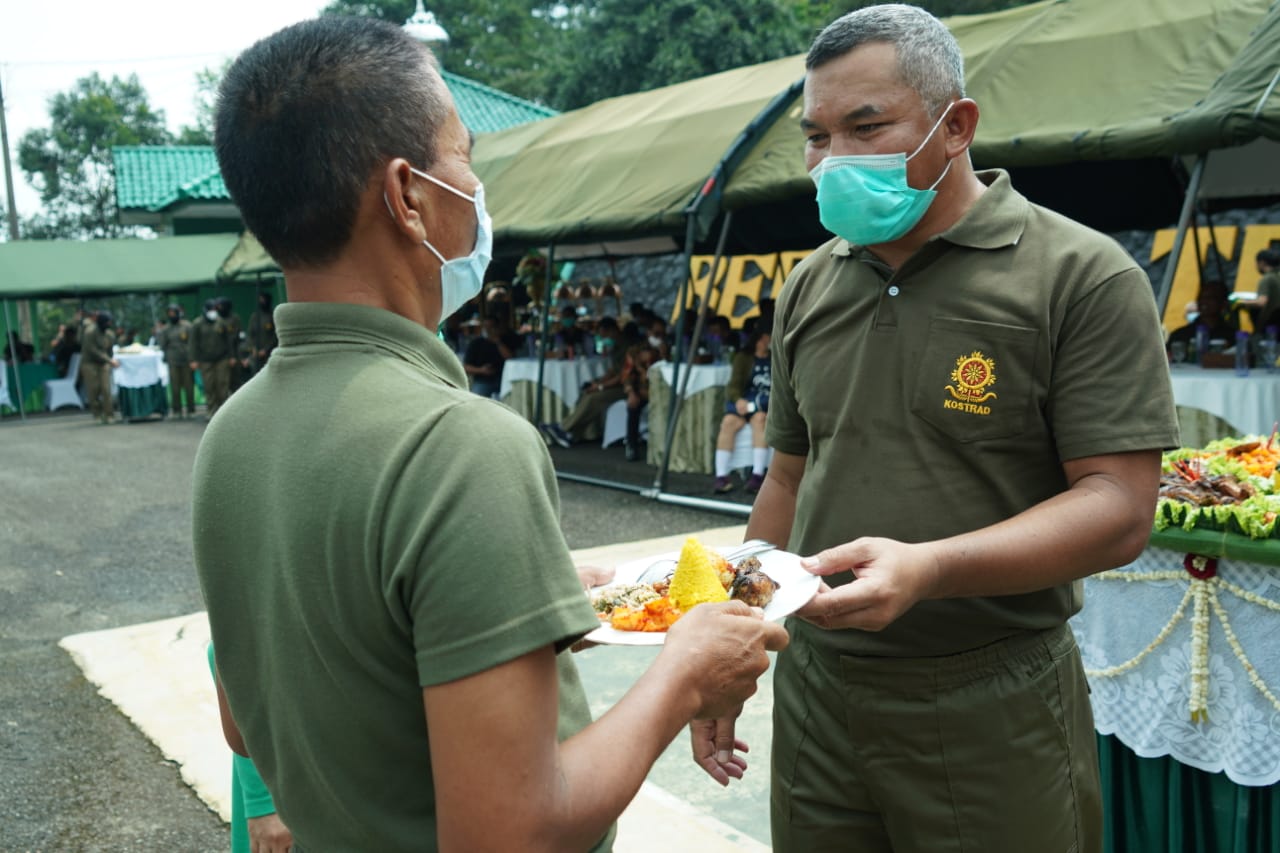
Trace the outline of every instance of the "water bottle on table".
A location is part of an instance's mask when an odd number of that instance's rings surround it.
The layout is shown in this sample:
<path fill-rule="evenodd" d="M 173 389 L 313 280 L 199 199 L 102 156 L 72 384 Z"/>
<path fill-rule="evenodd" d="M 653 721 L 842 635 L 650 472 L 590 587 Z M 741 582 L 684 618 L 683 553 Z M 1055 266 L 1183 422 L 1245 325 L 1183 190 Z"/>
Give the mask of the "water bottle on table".
<path fill-rule="evenodd" d="M 1236 332 L 1236 341 L 1234 357 L 1235 365 L 1235 374 L 1238 376 L 1248 376 L 1249 372 L 1249 334 L 1245 331 L 1241 330 Z"/>

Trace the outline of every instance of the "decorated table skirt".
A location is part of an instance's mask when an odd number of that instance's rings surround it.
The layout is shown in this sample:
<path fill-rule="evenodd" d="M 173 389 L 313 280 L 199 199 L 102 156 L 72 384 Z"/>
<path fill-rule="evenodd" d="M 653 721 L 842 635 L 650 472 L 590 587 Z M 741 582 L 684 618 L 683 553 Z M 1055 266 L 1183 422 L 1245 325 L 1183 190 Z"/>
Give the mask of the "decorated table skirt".
<path fill-rule="evenodd" d="M 1084 608 L 1072 621 L 1089 678 L 1102 767 L 1109 851 L 1192 851 L 1208 853 L 1273 853 L 1280 848 L 1280 568 L 1280 541 L 1258 541 L 1234 533 L 1170 530 L 1155 533 L 1151 544 L 1133 564 L 1086 579 Z"/>

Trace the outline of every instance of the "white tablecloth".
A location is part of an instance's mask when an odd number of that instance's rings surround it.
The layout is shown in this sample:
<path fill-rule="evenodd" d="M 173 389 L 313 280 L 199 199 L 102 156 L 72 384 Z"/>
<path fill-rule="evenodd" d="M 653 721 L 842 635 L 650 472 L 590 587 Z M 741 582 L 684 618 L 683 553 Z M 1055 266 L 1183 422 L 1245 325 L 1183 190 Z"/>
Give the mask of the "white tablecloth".
<path fill-rule="evenodd" d="M 1175 401 L 1178 406 L 1205 411 L 1227 422 L 1233 429 L 1235 435 L 1255 434 L 1269 435 L 1275 422 L 1280 419 L 1280 372 L 1272 373 L 1255 369 L 1246 377 L 1236 376 L 1233 371 L 1224 369 L 1206 369 L 1193 366 L 1173 366 L 1171 376 Z"/>
<path fill-rule="evenodd" d="M 1223 772 L 1238 785 L 1267 786 L 1280 782 L 1280 606 L 1280 568 L 1219 558 L 1215 580 L 1196 581 L 1183 569 L 1184 553 L 1151 547 L 1132 565 L 1085 580 L 1085 608 L 1071 620 L 1089 677 L 1096 730 L 1113 735 L 1144 758 L 1168 756 L 1206 772 Z M 1204 694 L 1205 720 L 1192 721 L 1193 667 L 1207 666 L 1207 689 Z M 1207 629 L 1203 654 L 1197 655 L 1193 635 L 1197 593 L 1206 597 Z M 1235 650 L 1212 603 L 1216 597 L 1239 647 Z M 1252 682 L 1239 653 L 1250 662 L 1270 697 Z M 1147 575 L 1161 573 L 1170 579 L 1125 580 L 1126 576 Z M 1124 667 L 1150 647 L 1150 651 L 1135 664 L 1118 672 L 1107 670 Z"/>
<path fill-rule="evenodd" d="M 128 388 L 144 388 L 153 386 L 159 383 L 168 386 L 168 370 L 160 350 L 147 350 L 139 353 L 116 352 L 115 357 L 120 363 L 112 372 L 113 386 Z"/>
<path fill-rule="evenodd" d="M 8 363 L 4 361 L 0 360 L 0 406 L 6 406 L 16 409 L 12 399 L 9 393 L 7 380 L 8 368 Z"/>
<path fill-rule="evenodd" d="M 582 386 L 602 375 L 607 369 L 607 359 L 598 357 L 567 360 L 547 359 L 544 364 L 543 378 L 544 388 L 556 394 L 568 409 L 572 409 L 580 397 Z M 511 393 L 514 382 L 524 381 L 536 383 L 538 378 L 538 358 L 517 358 L 507 360 L 504 364 L 499 393 L 499 398 L 507 398 Z"/>
<path fill-rule="evenodd" d="M 709 388 L 725 386 L 731 374 L 731 365 L 725 364 L 693 365 L 682 365 L 680 370 L 679 385 L 684 386 L 686 373 L 688 373 L 688 384 L 685 390 L 686 398 Z M 657 371 L 662 377 L 664 383 L 670 388 L 672 380 L 674 367 L 672 363 L 660 360 L 651 367 L 650 372 Z"/>

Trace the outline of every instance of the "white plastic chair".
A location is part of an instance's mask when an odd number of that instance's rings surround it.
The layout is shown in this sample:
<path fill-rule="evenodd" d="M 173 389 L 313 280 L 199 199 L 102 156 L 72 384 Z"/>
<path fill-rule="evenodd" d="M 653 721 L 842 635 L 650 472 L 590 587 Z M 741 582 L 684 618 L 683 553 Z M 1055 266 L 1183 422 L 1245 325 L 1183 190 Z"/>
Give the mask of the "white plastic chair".
<path fill-rule="evenodd" d="M 602 447 L 607 448 L 626 439 L 627 409 L 626 399 L 613 402 L 606 411 L 603 430 Z M 647 439 L 648 433 L 648 423 L 643 410 L 640 419 L 640 436 L 642 440 Z"/>
<path fill-rule="evenodd" d="M 730 459 L 730 470 L 751 469 L 753 465 L 753 450 L 752 439 L 753 433 L 750 425 L 744 425 L 735 435 L 734 447 Z M 773 451 L 770 447 L 766 462 L 766 468 L 772 460 Z"/>
<path fill-rule="evenodd" d="M 53 411 L 64 406 L 74 406 L 83 410 L 84 403 L 76 387 L 81 356 L 81 353 L 73 353 L 70 360 L 67 374 L 65 378 L 48 380 L 44 383 L 46 410 Z"/>

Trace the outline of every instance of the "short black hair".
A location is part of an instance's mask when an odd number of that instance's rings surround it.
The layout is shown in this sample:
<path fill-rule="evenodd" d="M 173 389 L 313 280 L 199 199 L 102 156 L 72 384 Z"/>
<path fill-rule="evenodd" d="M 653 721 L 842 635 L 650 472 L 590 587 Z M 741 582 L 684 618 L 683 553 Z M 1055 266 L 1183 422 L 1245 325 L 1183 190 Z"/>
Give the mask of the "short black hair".
<path fill-rule="evenodd" d="M 1280 268 L 1280 249 L 1272 248 L 1266 248 L 1257 253 L 1256 260 L 1266 264 L 1274 269 Z"/>
<path fill-rule="evenodd" d="M 251 45 L 228 69 L 220 86 L 215 113 L 214 145 L 223 179 L 246 224 L 272 258 L 283 267 L 313 267 L 334 260 L 349 242 L 361 197 L 377 169 L 393 157 L 403 157 L 419 169 L 428 170 L 435 161 L 437 131 L 448 115 L 449 101 L 429 50 L 395 25 L 371 18 L 331 15 L 291 25 Z"/>

